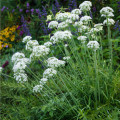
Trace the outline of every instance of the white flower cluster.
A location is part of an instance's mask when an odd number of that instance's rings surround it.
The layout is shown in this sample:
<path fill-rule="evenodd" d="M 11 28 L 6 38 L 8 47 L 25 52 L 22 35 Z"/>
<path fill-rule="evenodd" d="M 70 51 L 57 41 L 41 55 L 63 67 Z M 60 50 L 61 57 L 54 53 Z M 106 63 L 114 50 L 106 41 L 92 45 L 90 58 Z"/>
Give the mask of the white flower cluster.
<path fill-rule="evenodd" d="M 38 45 L 40 46 L 34 46 L 33 49 L 32 53 L 30 57 L 31 59 L 34 58 L 39 58 L 49 54 L 50 49 L 43 45 Z"/>
<path fill-rule="evenodd" d="M 109 17 L 114 17 L 114 13 L 113 15 L 114 10 L 112 8 L 108 7 L 105 7 L 101 9 L 100 12 L 101 16 L 102 16 L 106 17 L 106 21 L 105 19 L 103 23 L 104 25 L 108 25 L 109 26 L 114 24 L 116 22 L 114 20 Z"/>
<path fill-rule="evenodd" d="M 28 63 L 29 64 L 30 64 L 30 60 L 27 58 L 24 57 L 26 56 L 22 53 L 16 52 L 18 53 L 15 53 L 12 57 L 12 62 L 14 63 L 13 70 L 14 74 L 14 78 L 15 78 L 17 82 L 23 82 L 27 81 L 27 75 L 25 73 L 25 69 Z"/>
<path fill-rule="evenodd" d="M 95 24 L 94 27 L 98 29 L 98 31 L 104 30 L 103 29 L 103 24 L 101 23 L 97 23 L 99 24 Z"/>
<path fill-rule="evenodd" d="M 85 1 L 79 5 L 79 8 L 84 12 L 86 12 L 91 10 L 92 3 L 89 1 Z"/>
<path fill-rule="evenodd" d="M 44 72 L 43 74 L 43 78 L 51 78 L 52 76 L 57 74 L 57 71 L 55 69 L 51 68 L 47 68 Z"/>
<path fill-rule="evenodd" d="M 50 39 L 50 40 L 53 44 L 58 43 L 62 41 L 67 40 L 72 38 L 72 35 L 70 31 L 66 30 L 67 31 L 58 31 L 55 33 L 54 34 Z"/>
<path fill-rule="evenodd" d="M 26 36 L 24 37 L 22 42 L 25 43 L 29 42 L 28 41 L 32 39 L 32 37 L 30 36 Z"/>
<path fill-rule="evenodd" d="M 43 89 L 44 85 L 44 83 L 45 85 L 48 80 L 47 78 L 42 78 L 39 85 L 34 86 L 33 88 L 33 92 L 39 92 Z"/>
<path fill-rule="evenodd" d="M 109 18 L 105 20 L 104 20 L 103 24 L 106 25 L 110 25 L 108 26 L 113 25 L 115 24 L 115 21 L 113 19 Z"/>
<path fill-rule="evenodd" d="M 72 14 L 76 14 L 79 15 L 83 12 L 79 9 L 75 9 L 71 11 Z"/>
<path fill-rule="evenodd" d="M 70 19 L 67 19 L 65 22 L 68 24 L 72 24 L 74 22 Z"/>
<path fill-rule="evenodd" d="M 1 66 L 0 69 L 0 75 L 2 72 L 3 68 Z"/>
<path fill-rule="evenodd" d="M 71 13 L 65 12 L 66 13 L 61 13 L 57 14 L 55 18 L 56 18 L 57 21 L 63 21 L 67 19 L 68 19 L 68 18 Z"/>
<path fill-rule="evenodd" d="M 68 17 L 69 20 L 74 21 L 78 20 L 79 19 L 79 15 L 75 14 L 70 14 Z"/>
<path fill-rule="evenodd" d="M 45 42 L 44 45 L 44 46 L 49 47 L 53 44 L 52 43 L 48 41 L 49 42 Z"/>
<path fill-rule="evenodd" d="M 91 29 L 87 26 L 83 25 L 82 26 L 78 28 L 78 32 L 83 33 L 83 32 L 87 32 Z"/>
<path fill-rule="evenodd" d="M 33 92 L 40 92 L 42 90 L 43 86 L 44 85 L 39 84 L 41 85 L 37 85 L 33 87 Z"/>
<path fill-rule="evenodd" d="M 65 56 L 67 57 L 63 57 L 63 60 L 67 60 L 67 62 L 70 58 L 70 56 Z"/>
<path fill-rule="evenodd" d="M 108 7 L 103 7 L 100 11 L 101 16 L 104 17 L 109 18 L 110 17 L 114 17 L 114 13 L 113 15 L 114 10 L 112 8 Z"/>
<path fill-rule="evenodd" d="M 64 66 L 65 65 L 65 61 L 59 60 L 55 57 L 52 57 L 48 58 L 47 62 L 47 66 L 52 68 L 61 67 L 59 66 Z"/>
<path fill-rule="evenodd" d="M 88 42 L 87 47 L 92 49 L 96 51 L 99 47 L 99 43 L 96 41 L 89 41 L 89 44 Z"/>
<path fill-rule="evenodd" d="M 14 77 L 18 83 L 22 83 L 28 81 L 27 76 L 28 75 L 23 72 L 19 72 L 21 73 L 16 73 L 15 72 Z"/>
<path fill-rule="evenodd" d="M 59 23 L 57 28 L 59 29 L 63 29 L 67 27 L 68 27 L 68 26 L 67 22 L 62 22 L 60 23 Z"/>
<path fill-rule="evenodd" d="M 53 28 L 57 28 L 58 24 L 58 22 L 56 21 L 52 21 L 48 24 L 48 28 L 53 29 Z"/>
<path fill-rule="evenodd" d="M 81 43 L 85 43 L 87 39 L 87 37 L 85 36 L 79 36 L 77 39 L 81 41 Z"/>
<path fill-rule="evenodd" d="M 34 46 L 38 46 L 39 44 L 37 40 L 31 40 L 27 42 L 26 46 L 26 50 L 33 52 L 32 51 Z"/>
<path fill-rule="evenodd" d="M 90 31 L 91 34 L 95 34 L 96 33 L 100 31 L 96 28 L 92 28 Z"/>
<path fill-rule="evenodd" d="M 87 24 L 89 24 L 87 23 L 93 19 L 89 16 L 84 16 L 82 17 L 81 17 L 80 21 L 84 22 L 82 23 L 86 25 Z"/>
<path fill-rule="evenodd" d="M 25 55 L 23 53 L 17 52 L 12 56 L 12 58 L 11 59 L 14 64 L 18 59 L 26 58 L 25 57 Z"/>
<path fill-rule="evenodd" d="M 72 25 L 75 27 L 80 27 L 84 24 L 83 23 L 82 21 L 77 21 L 79 22 L 76 22 Z"/>

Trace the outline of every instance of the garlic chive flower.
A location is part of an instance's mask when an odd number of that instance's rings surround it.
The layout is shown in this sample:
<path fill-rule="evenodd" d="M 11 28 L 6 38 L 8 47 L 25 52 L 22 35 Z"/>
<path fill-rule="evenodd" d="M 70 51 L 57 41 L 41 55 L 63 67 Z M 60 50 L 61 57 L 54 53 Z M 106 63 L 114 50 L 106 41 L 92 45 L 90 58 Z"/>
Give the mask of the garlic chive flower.
<path fill-rule="evenodd" d="M 14 74 L 14 77 L 18 83 L 22 83 L 28 81 L 27 76 L 27 74 L 23 73 L 19 72 L 21 73 L 18 73 Z"/>
<path fill-rule="evenodd" d="M 83 25 L 82 26 L 78 28 L 78 32 L 83 33 L 83 32 L 87 32 L 91 29 L 87 26 Z"/>
<path fill-rule="evenodd" d="M 100 11 L 101 16 L 104 17 L 108 17 L 106 18 L 113 17 L 114 16 L 113 12 L 115 11 L 111 8 L 109 7 L 103 7 Z"/>
<path fill-rule="evenodd" d="M 70 58 L 70 56 L 65 56 L 67 57 L 63 57 L 63 60 L 69 60 Z"/>
<path fill-rule="evenodd" d="M 49 47 L 53 44 L 50 42 L 46 42 L 45 41 L 44 46 Z"/>
<path fill-rule="evenodd" d="M 64 29 L 69 26 L 68 25 L 66 22 L 62 22 L 60 23 L 59 23 L 57 28 L 60 29 Z"/>
<path fill-rule="evenodd" d="M 14 63 L 13 70 L 15 72 L 23 72 L 23 71 L 26 67 L 27 66 L 25 62 L 19 62 L 15 64 Z"/>
<path fill-rule="evenodd" d="M 84 22 L 82 23 L 86 25 L 87 24 L 89 24 L 87 23 L 93 19 L 89 16 L 84 16 L 82 17 L 81 17 L 80 21 Z"/>
<path fill-rule="evenodd" d="M 30 59 L 28 58 L 20 58 L 22 59 L 17 59 L 14 64 L 17 64 L 19 62 L 24 62 L 26 64 L 30 64 Z"/>
<path fill-rule="evenodd" d="M 79 5 L 80 10 L 82 10 L 84 12 L 90 11 L 91 9 L 92 3 L 89 1 L 85 1 Z"/>
<path fill-rule="evenodd" d="M 40 92 L 42 90 L 43 86 L 44 85 L 37 85 L 33 87 L 33 92 Z"/>
<path fill-rule="evenodd" d="M 41 85 L 43 85 L 49 80 L 46 78 L 42 78 L 40 82 Z"/>
<path fill-rule="evenodd" d="M 97 50 L 99 47 L 99 43 L 96 41 L 89 41 L 89 44 L 88 42 L 87 47 L 93 49 L 93 50 Z"/>
<path fill-rule="evenodd" d="M 61 67 L 59 66 L 64 66 L 65 65 L 65 61 L 61 60 L 59 60 L 55 57 L 51 57 L 49 58 L 48 58 L 47 62 L 47 66 L 52 68 Z"/>
<path fill-rule="evenodd" d="M 92 28 L 90 31 L 90 34 L 94 34 L 100 31 L 96 28 Z"/>
<path fill-rule="evenodd" d="M 82 21 L 77 21 L 79 22 L 76 22 L 72 25 L 75 27 L 80 27 L 84 24 L 83 23 Z"/>
<path fill-rule="evenodd" d="M 26 58 L 25 57 L 25 55 L 23 53 L 17 52 L 14 54 L 13 55 L 11 59 L 14 64 L 18 59 Z"/>
<path fill-rule="evenodd" d="M 62 41 L 63 41 L 67 40 L 72 39 L 72 35 L 70 31 L 66 30 L 67 31 L 58 31 L 54 33 L 54 34 L 50 39 L 50 40 L 53 44 L 58 43 Z"/>
<path fill-rule="evenodd" d="M 57 21 L 65 21 L 67 18 L 68 20 L 68 18 L 71 13 L 66 12 L 64 13 L 58 13 L 55 17 Z"/>
<path fill-rule="evenodd" d="M 75 14 L 79 15 L 83 12 L 79 9 L 75 9 L 71 11 L 71 14 Z"/>
<path fill-rule="evenodd" d="M 58 22 L 56 21 L 52 21 L 48 24 L 48 28 L 53 29 L 53 28 L 57 28 L 58 24 Z"/>
<path fill-rule="evenodd" d="M 79 20 L 79 15 L 75 14 L 71 14 L 68 16 L 68 20 L 69 18 L 72 22 L 73 21 Z"/>
<path fill-rule="evenodd" d="M 43 78 L 49 78 L 57 74 L 57 71 L 56 70 L 52 68 L 49 68 L 45 70 L 43 74 Z"/>
<path fill-rule="evenodd" d="M 94 27 L 98 29 L 98 31 L 104 30 L 103 29 L 103 24 L 101 23 L 97 24 L 95 24 Z"/>
<path fill-rule="evenodd" d="M 2 72 L 3 68 L 1 66 L 0 69 L 0 75 Z"/>
<path fill-rule="evenodd" d="M 103 24 L 106 25 L 110 25 L 108 26 L 113 25 L 115 24 L 115 21 L 113 19 L 109 18 L 105 20 L 104 20 Z"/>
<path fill-rule="evenodd" d="M 68 24 L 72 24 L 74 22 L 70 19 L 66 19 L 65 22 Z"/>
<path fill-rule="evenodd" d="M 43 45 L 38 45 L 40 46 L 34 46 L 33 48 L 33 52 L 32 53 L 33 57 L 38 58 L 42 57 L 49 54 L 50 49 Z"/>
<path fill-rule="evenodd" d="M 26 36 L 24 37 L 22 42 L 25 43 L 26 43 L 32 39 L 32 37 L 30 36 Z"/>
<path fill-rule="evenodd" d="M 87 39 L 87 37 L 85 36 L 79 36 L 77 39 L 81 41 L 81 43 L 85 43 Z"/>
<path fill-rule="evenodd" d="M 33 47 L 36 46 L 40 45 L 39 44 L 37 40 L 31 40 L 27 42 L 26 46 L 26 50 L 33 52 L 31 51 L 33 51 Z"/>

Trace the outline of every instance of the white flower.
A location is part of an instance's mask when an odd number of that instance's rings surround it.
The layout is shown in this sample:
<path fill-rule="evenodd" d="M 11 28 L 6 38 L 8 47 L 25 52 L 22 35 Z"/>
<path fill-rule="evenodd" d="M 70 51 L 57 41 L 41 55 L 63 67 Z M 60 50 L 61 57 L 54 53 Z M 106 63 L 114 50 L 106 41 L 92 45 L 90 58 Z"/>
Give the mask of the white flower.
<path fill-rule="evenodd" d="M 84 12 L 86 12 L 91 10 L 92 3 L 89 1 L 85 1 L 79 5 L 79 8 Z"/>
<path fill-rule="evenodd" d="M 53 44 L 51 42 L 47 42 L 43 44 L 45 45 L 43 46 L 49 47 Z"/>
<path fill-rule="evenodd" d="M 43 78 L 47 78 L 52 77 L 52 76 L 57 74 L 57 71 L 52 68 L 49 68 L 45 70 L 43 74 Z"/>
<path fill-rule="evenodd" d="M 27 76 L 27 74 L 23 73 L 19 72 L 21 73 L 16 73 L 15 72 L 14 77 L 19 84 L 19 82 L 22 83 L 28 81 Z"/>
<path fill-rule="evenodd" d="M 103 24 L 106 25 L 104 24 L 109 25 L 114 25 L 115 21 L 113 19 L 107 18 L 109 19 L 104 20 Z"/>
<path fill-rule="evenodd" d="M 68 17 L 68 19 L 72 20 L 70 21 L 75 21 L 79 19 L 79 16 L 76 14 L 70 14 Z"/>
<path fill-rule="evenodd" d="M 94 27 L 98 29 L 98 31 L 104 30 L 103 29 L 103 24 L 101 23 L 97 24 L 95 24 Z"/>
<path fill-rule="evenodd" d="M 24 62 L 26 64 L 30 64 L 30 59 L 28 58 L 20 58 L 22 59 L 17 59 L 14 64 L 17 64 L 19 62 Z"/>
<path fill-rule="evenodd" d="M 22 42 L 25 43 L 26 43 L 32 39 L 32 37 L 31 36 L 28 36 L 24 37 Z"/>
<path fill-rule="evenodd" d="M 65 22 L 68 24 L 70 24 L 74 22 L 70 19 L 67 19 Z"/>
<path fill-rule="evenodd" d="M 88 26 L 82 25 L 82 26 L 78 28 L 78 32 L 82 33 L 85 32 L 89 31 L 90 28 Z"/>
<path fill-rule="evenodd" d="M 97 28 L 92 28 L 90 31 L 90 33 L 94 34 L 92 33 L 97 33 L 99 30 Z"/>
<path fill-rule="evenodd" d="M 16 62 L 18 63 L 14 64 L 13 69 L 14 72 L 23 72 L 23 71 L 26 67 L 27 66 L 25 62 L 21 61 L 22 62 Z"/>
<path fill-rule="evenodd" d="M 40 82 L 41 85 L 43 85 L 49 80 L 46 78 L 42 78 Z"/>
<path fill-rule="evenodd" d="M 52 29 L 53 28 L 57 28 L 58 24 L 58 22 L 56 21 L 52 21 L 48 24 L 48 28 Z"/>
<path fill-rule="evenodd" d="M 83 12 L 79 9 L 75 9 L 71 11 L 72 14 L 76 14 L 79 15 Z"/>
<path fill-rule="evenodd" d="M 87 23 L 93 19 L 89 16 L 84 16 L 82 17 L 81 17 L 80 21 L 84 22 L 82 23 L 85 24 L 89 24 Z"/>
<path fill-rule="evenodd" d="M 33 87 L 33 92 L 40 92 L 42 90 L 43 86 L 44 85 L 37 85 Z"/>
<path fill-rule="evenodd" d="M 87 39 L 87 37 L 85 36 L 79 36 L 77 39 L 81 41 L 82 43 L 86 43 L 85 42 Z"/>
<path fill-rule="evenodd" d="M 62 41 L 64 41 L 72 38 L 72 35 L 70 31 L 66 30 L 67 31 L 58 31 L 55 33 L 54 34 L 50 39 L 50 40 L 53 44 L 58 43 Z"/>
<path fill-rule="evenodd" d="M 99 43 L 96 41 L 89 41 L 89 44 L 88 42 L 87 47 L 92 49 L 97 50 L 99 47 Z"/>
<path fill-rule="evenodd" d="M 12 59 L 11 59 L 14 64 L 18 59 L 26 58 L 25 57 L 25 55 L 23 53 L 17 52 L 14 54 L 13 53 Z"/>
<path fill-rule="evenodd" d="M 72 25 L 75 27 L 80 27 L 84 24 L 83 23 L 82 21 L 77 21 L 79 22 L 76 22 Z"/>
<path fill-rule="evenodd" d="M 100 11 L 101 16 L 106 17 L 113 17 L 115 15 L 113 14 L 114 10 L 112 8 L 108 7 L 103 7 Z"/>
<path fill-rule="evenodd" d="M 34 46 L 33 48 L 33 52 L 32 53 L 33 57 L 37 57 L 38 58 L 43 56 L 49 54 L 50 49 L 43 45 L 38 45 L 40 46 Z M 31 57 L 32 57 L 32 56 L 31 55 Z"/>
<path fill-rule="evenodd" d="M 70 58 L 70 56 L 67 56 L 62 58 L 65 60 L 69 60 Z"/>
<path fill-rule="evenodd" d="M 26 46 L 26 50 L 32 51 L 34 46 L 38 46 L 39 44 L 37 40 L 31 40 L 27 42 Z"/>
<path fill-rule="evenodd" d="M 0 75 L 2 72 L 3 68 L 1 66 L 0 69 Z"/>
<path fill-rule="evenodd" d="M 68 25 L 66 22 L 62 22 L 60 23 L 59 23 L 57 28 L 59 29 L 63 29 L 69 26 Z"/>
<path fill-rule="evenodd" d="M 60 13 L 55 16 L 56 20 L 58 21 L 62 21 L 66 20 L 71 13 L 66 12 L 64 13 Z"/>
<path fill-rule="evenodd" d="M 54 57 L 49 57 L 51 58 L 48 58 L 47 62 L 47 66 L 53 68 L 61 66 L 64 66 L 65 65 L 65 61 L 59 60 L 58 59 Z"/>
<path fill-rule="evenodd" d="M 112 13 L 105 13 L 108 15 L 102 14 L 101 17 L 114 17 L 114 14 Z"/>
<path fill-rule="evenodd" d="M 67 44 L 63 45 L 66 47 L 69 45 Z"/>

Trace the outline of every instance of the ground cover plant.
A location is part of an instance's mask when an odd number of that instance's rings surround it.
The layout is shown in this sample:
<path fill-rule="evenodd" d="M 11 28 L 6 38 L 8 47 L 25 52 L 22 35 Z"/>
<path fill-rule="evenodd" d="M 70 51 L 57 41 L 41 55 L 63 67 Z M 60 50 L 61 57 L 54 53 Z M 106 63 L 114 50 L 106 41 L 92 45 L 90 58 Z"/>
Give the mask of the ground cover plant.
<path fill-rule="evenodd" d="M 10 63 L 6 62 L 1 68 L 0 66 L 1 82 L 1 119 L 6 120 L 74 120 L 120 120 L 120 64 L 119 66 L 120 58 L 120 37 L 112 34 L 112 29 L 115 23 L 114 19 L 111 18 L 114 17 L 114 10 L 110 7 L 103 7 L 100 11 L 100 16 L 102 21 L 99 23 L 95 22 L 90 15 L 90 11 L 93 4 L 89 1 L 85 1 L 79 5 L 79 8 L 74 9 L 70 12 L 66 12 L 66 9 L 62 8 L 48 23 L 48 28 L 52 30 L 49 35 L 40 36 L 44 38 L 44 42 L 40 42 L 32 38 L 32 35 L 28 35 L 23 38 L 21 43 L 24 47 L 18 51 L 14 51 L 14 53 L 10 59 L 11 59 L 10 73 L 8 74 L 4 68 Z"/>

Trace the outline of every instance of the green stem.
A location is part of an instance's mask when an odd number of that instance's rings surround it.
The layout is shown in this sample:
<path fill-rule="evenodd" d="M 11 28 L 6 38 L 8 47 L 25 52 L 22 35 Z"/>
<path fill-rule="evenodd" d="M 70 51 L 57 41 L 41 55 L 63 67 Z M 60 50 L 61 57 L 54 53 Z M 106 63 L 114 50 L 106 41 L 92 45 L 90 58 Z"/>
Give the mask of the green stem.
<path fill-rule="evenodd" d="M 108 35 L 109 47 L 109 53 L 110 59 L 109 57 L 110 65 L 110 74 L 109 72 L 110 76 L 110 79 L 112 79 L 112 63 L 113 59 L 112 48 L 112 44 L 111 35 L 110 26 L 108 24 Z"/>

